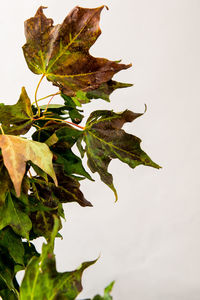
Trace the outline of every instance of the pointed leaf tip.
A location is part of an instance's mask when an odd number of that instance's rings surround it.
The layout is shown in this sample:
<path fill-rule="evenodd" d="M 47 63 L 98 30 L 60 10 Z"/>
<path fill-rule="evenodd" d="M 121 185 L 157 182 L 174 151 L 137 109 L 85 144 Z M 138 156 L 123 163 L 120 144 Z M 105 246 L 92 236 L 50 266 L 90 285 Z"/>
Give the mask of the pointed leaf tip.
<path fill-rule="evenodd" d="M 142 115 L 144 113 L 137 113 L 127 110 L 121 113 L 115 113 L 112 111 L 101 110 L 92 112 L 86 123 L 87 125 L 84 134 L 84 141 L 86 144 L 86 151 L 88 159 L 88 165 L 92 172 L 98 172 L 102 181 L 108 185 L 113 190 L 117 201 L 117 195 L 113 183 L 113 177 L 108 171 L 108 167 L 112 159 L 118 159 L 127 164 L 132 168 L 134 168 L 139 165 L 150 166 L 156 168 L 161 168 L 157 164 L 153 162 L 147 154 L 140 148 L 141 140 L 137 137 L 127 133 L 121 129 L 126 122 L 131 122 Z"/>
<path fill-rule="evenodd" d="M 131 65 L 122 64 L 102 58 L 96 58 L 90 55 L 89 50 L 102 32 L 99 26 L 101 10 L 105 7 L 107 10 L 107 6 L 102 6 L 90 9 L 77 6 L 70 12 L 61 25 L 53 26 L 53 20 L 45 17 L 43 13 L 43 7 L 40 7 L 35 16 L 25 22 L 25 33 L 27 41 L 23 48 L 26 61 L 31 71 L 37 74 L 45 74 L 48 80 L 58 87 L 65 94 L 69 96 L 75 96 L 77 91 L 81 90 L 85 92 L 96 90 L 104 83 L 108 82 L 115 74 L 121 70 L 129 68 Z"/>

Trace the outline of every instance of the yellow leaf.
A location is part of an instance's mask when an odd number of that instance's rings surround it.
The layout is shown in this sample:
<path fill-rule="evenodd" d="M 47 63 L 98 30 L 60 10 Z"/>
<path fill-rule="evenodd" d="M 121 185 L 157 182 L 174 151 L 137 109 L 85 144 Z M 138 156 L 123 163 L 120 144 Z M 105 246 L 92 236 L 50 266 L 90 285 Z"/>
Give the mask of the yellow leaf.
<path fill-rule="evenodd" d="M 43 143 L 32 141 L 17 136 L 7 135 L 0 135 L 0 146 L 2 150 L 3 160 L 14 186 L 16 193 L 18 197 L 20 196 L 21 186 L 22 180 L 24 176 L 26 168 L 26 162 L 31 161 L 45 172 L 50 176 L 51 176 L 57 186 L 57 181 L 55 173 L 53 167 L 52 163 L 52 159 L 53 155 L 47 145 Z"/>

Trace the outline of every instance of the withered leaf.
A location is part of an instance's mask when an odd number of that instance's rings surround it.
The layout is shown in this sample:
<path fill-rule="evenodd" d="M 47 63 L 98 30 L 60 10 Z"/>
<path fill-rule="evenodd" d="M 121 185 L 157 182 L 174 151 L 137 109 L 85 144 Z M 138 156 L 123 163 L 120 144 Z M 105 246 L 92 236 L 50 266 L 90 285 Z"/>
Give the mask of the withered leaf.
<path fill-rule="evenodd" d="M 25 139 L 20 137 L 9 135 L 0 135 L 0 147 L 2 150 L 3 160 L 15 188 L 16 193 L 18 197 L 20 196 L 21 186 L 22 181 L 25 173 L 26 167 L 26 162 L 30 160 L 36 165 L 53 178 L 55 184 L 57 184 L 57 180 L 53 169 L 52 160 L 53 155 L 46 144 L 33 141 Z"/>
<path fill-rule="evenodd" d="M 88 159 L 88 165 L 92 172 L 98 172 L 102 181 L 108 185 L 114 192 L 117 200 L 117 195 L 113 183 L 113 177 L 108 171 L 108 167 L 111 160 L 116 158 L 129 165 L 132 169 L 141 164 L 157 168 L 161 168 L 156 164 L 150 158 L 140 147 L 141 140 L 137 137 L 127 133 L 121 129 L 125 122 L 132 122 L 132 121 L 143 114 L 137 114 L 127 110 L 122 113 L 115 113 L 112 111 L 100 110 L 92 113 L 88 119 L 83 138 L 86 144 L 86 151 Z"/>
<path fill-rule="evenodd" d="M 101 12 L 104 6 L 92 9 L 79 7 L 75 7 L 65 19 L 61 25 L 53 26 L 53 20 L 46 17 L 43 13 L 44 7 L 41 6 L 33 17 L 29 19 L 25 22 L 25 33 L 27 41 L 23 48 L 26 61 L 31 71 L 37 74 L 45 74 L 48 80 L 52 81 L 54 85 L 59 87 L 63 94 L 71 96 L 75 95 L 77 91 L 81 90 L 86 92 L 98 89 L 104 83 L 108 82 L 115 74 L 121 70 L 129 68 L 132 65 L 125 65 L 115 61 L 110 61 L 103 58 L 95 58 L 89 54 L 89 49 L 95 42 L 101 33 L 99 25 L 100 17 Z"/>
<path fill-rule="evenodd" d="M 32 123 L 33 114 L 31 106 L 31 103 L 29 98 L 24 87 L 23 86 L 20 97 L 17 103 L 13 105 L 4 105 L 2 102 L 0 105 L 0 122 L 2 125 L 3 129 L 6 134 L 11 134 L 15 135 L 26 134 L 30 128 Z"/>

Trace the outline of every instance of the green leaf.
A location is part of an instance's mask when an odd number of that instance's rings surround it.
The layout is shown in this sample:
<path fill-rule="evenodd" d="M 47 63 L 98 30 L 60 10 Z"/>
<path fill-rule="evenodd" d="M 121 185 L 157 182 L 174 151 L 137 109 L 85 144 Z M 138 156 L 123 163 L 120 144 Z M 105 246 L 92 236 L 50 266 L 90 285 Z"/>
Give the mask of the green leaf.
<path fill-rule="evenodd" d="M 16 294 L 16 293 L 13 292 L 8 289 L 2 289 L 4 290 L 0 290 L 0 296 L 1 296 L 3 300 L 18 300 L 18 298 Z"/>
<path fill-rule="evenodd" d="M 53 178 L 56 185 L 57 181 L 53 168 L 52 161 L 53 155 L 47 145 L 45 144 L 29 140 L 20 137 L 9 135 L 0 135 L 0 146 L 2 150 L 3 160 L 15 188 L 16 193 L 19 198 L 21 190 L 21 185 L 26 169 L 26 162 L 30 160 L 36 165 Z"/>
<path fill-rule="evenodd" d="M 9 255 L 9 254 L 4 247 L 3 249 L 0 245 L 0 296 L 2 296 L 3 294 L 5 300 L 9 299 L 10 298 L 5 298 L 6 295 L 12 295 L 12 292 L 17 295 L 18 284 L 15 278 L 14 267 L 13 261 Z M 7 291 L 10 290 L 10 293 Z"/>
<path fill-rule="evenodd" d="M 15 233 L 16 233 L 23 237 L 28 239 L 29 237 L 29 231 L 31 230 L 32 224 L 28 216 L 22 211 L 20 209 L 18 205 L 12 197 L 10 193 L 8 193 L 7 196 L 4 206 L 0 207 L 0 230 L 6 227 L 7 226 L 11 226 Z"/>
<path fill-rule="evenodd" d="M 108 171 L 108 167 L 111 160 L 116 158 L 129 165 L 132 169 L 141 164 L 157 168 L 161 168 L 156 164 L 150 158 L 140 147 L 141 140 L 137 137 L 127 133 L 121 129 L 125 122 L 132 122 L 132 121 L 143 114 L 137 114 L 127 110 L 122 113 L 115 113 L 112 111 L 104 111 L 100 110 L 92 113 L 88 119 L 84 135 L 84 141 L 86 144 L 86 151 L 88 159 L 88 165 L 92 172 L 98 172 L 102 181 L 110 187 L 114 191 L 117 201 L 117 194 L 113 184 L 113 177 Z"/>
<path fill-rule="evenodd" d="M 7 227 L 2 230 L 0 230 L 0 247 L 1 247 L 5 248 L 16 264 L 24 265 L 24 249 L 23 244 L 20 237 L 14 233 L 11 229 Z"/>
<path fill-rule="evenodd" d="M 33 114 L 31 107 L 31 103 L 29 98 L 24 87 L 23 86 L 20 97 L 17 103 L 13 105 L 4 105 L 2 102 L 0 105 L 0 122 L 2 125 L 3 129 L 6 134 L 11 134 L 15 135 L 26 134 L 29 130 L 32 124 Z"/>
<path fill-rule="evenodd" d="M 91 180 L 92 180 L 91 176 L 87 173 L 83 166 L 80 158 L 73 153 L 71 149 L 76 142 L 82 135 L 82 131 L 76 129 L 66 124 L 58 123 L 54 122 L 50 122 L 47 126 L 35 132 L 32 136 L 34 140 L 41 142 L 45 142 L 50 148 L 54 155 L 54 160 L 56 164 L 63 165 L 65 173 L 68 175 L 75 175 L 73 174 L 81 175 Z"/>
<path fill-rule="evenodd" d="M 27 265 L 32 258 L 33 256 L 37 257 L 41 256 L 40 255 L 36 250 L 35 246 L 32 243 L 28 242 L 23 242 L 24 252 L 24 263 L 26 267 Z"/>
<path fill-rule="evenodd" d="M 5 284 L 6 288 L 7 286 L 9 290 L 13 290 L 13 291 L 15 290 L 13 282 L 13 275 L 10 269 L 6 265 L 6 263 L 5 265 L 3 260 L 2 262 L 2 257 L 0 257 L 0 290 L 3 284 Z"/>
<path fill-rule="evenodd" d="M 12 184 L 8 173 L 6 168 L 5 167 L 3 163 L 1 163 L 0 166 L 0 207 L 4 205 L 6 197 L 8 191 L 12 186 Z"/>
<path fill-rule="evenodd" d="M 113 291 L 112 290 L 114 283 L 114 281 L 112 282 L 105 288 L 104 292 L 104 296 L 97 295 L 91 300 L 111 300 L 113 299 L 111 295 L 109 294 Z"/>
<path fill-rule="evenodd" d="M 64 99 L 65 103 L 65 108 L 69 111 L 69 115 L 73 123 L 79 124 L 82 120 L 84 116 L 79 112 L 82 112 L 82 110 L 77 109 L 74 99 L 75 99 L 74 97 L 72 98 L 66 95 L 62 94 L 61 93 L 61 97 Z M 76 103 L 79 104 L 78 106 L 80 106 L 80 104 L 81 103 Z"/>
<path fill-rule="evenodd" d="M 48 80 L 53 82 L 54 85 L 58 86 L 62 93 L 71 96 L 75 96 L 77 92 L 81 90 L 85 92 L 98 89 L 101 84 L 109 81 L 115 74 L 121 70 L 129 68 L 132 65 L 125 65 L 115 61 L 110 61 L 103 58 L 95 58 L 89 54 L 90 47 L 94 44 L 101 32 L 99 25 L 100 17 L 101 12 L 104 6 L 92 9 L 75 7 L 65 19 L 61 25 L 53 26 L 53 20 L 47 18 L 43 13 L 44 7 L 40 7 L 33 18 L 31 18 L 25 22 L 25 33 L 27 42 L 23 47 L 24 55 L 29 68 L 33 72 L 37 74 L 45 74 Z"/>
<path fill-rule="evenodd" d="M 54 244 L 54 240 L 58 230 L 59 224 L 58 220 L 55 219 L 54 229 L 48 244 L 43 244 L 42 253 L 39 258 L 33 257 L 27 267 L 24 278 L 21 285 L 20 294 L 20 300 L 45 300 L 43 299 L 54 300 L 58 299 L 67 300 L 74 300 L 81 291 L 82 289 L 81 278 L 84 270 L 91 265 L 95 263 L 95 261 L 87 262 L 83 263 L 78 269 L 74 271 L 61 273 L 56 271 L 56 266 L 55 257 L 53 252 Z"/>

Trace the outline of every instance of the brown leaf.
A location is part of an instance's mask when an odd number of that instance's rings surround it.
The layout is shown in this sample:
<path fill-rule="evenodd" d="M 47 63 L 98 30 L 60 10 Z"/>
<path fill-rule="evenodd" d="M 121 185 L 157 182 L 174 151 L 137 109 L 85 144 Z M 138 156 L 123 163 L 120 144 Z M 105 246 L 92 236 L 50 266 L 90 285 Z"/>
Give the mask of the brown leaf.
<path fill-rule="evenodd" d="M 98 89 L 100 85 L 110 80 L 118 71 L 129 68 L 132 65 L 125 65 L 115 61 L 110 61 L 103 58 L 95 58 L 89 54 L 89 49 L 95 42 L 101 33 L 99 25 L 100 17 L 101 12 L 104 6 L 92 9 L 80 7 L 76 6 L 65 19 L 61 25 L 53 26 L 53 20 L 46 17 L 43 13 L 44 7 L 40 7 L 34 17 L 25 22 L 25 33 L 27 42 L 23 47 L 25 58 L 31 71 L 37 74 L 45 74 L 48 80 L 52 81 L 54 85 L 58 86 L 63 93 L 71 96 L 75 95 L 77 91 L 81 90 L 86 92 Z"/>
<path fill-rule="evenodd" d="M 20 196 L 21 186 L 22 180 L 24 176 L 26 167 L 26 162 L 30 160 L 39 167 L 50 176 L 52 177 L 57 186 L 57 181 L 55 173 L 53 169 L 52 160 L 53 155 L 50 150 L 46 144 L 28 140 L 20 137 L 9 135 L 0 135 L 0 147 L 2 148 L 2 152 L 4 163 L 7 169 L 12 181 L 15 188 L 16 193 L 18 197 Z"/>

